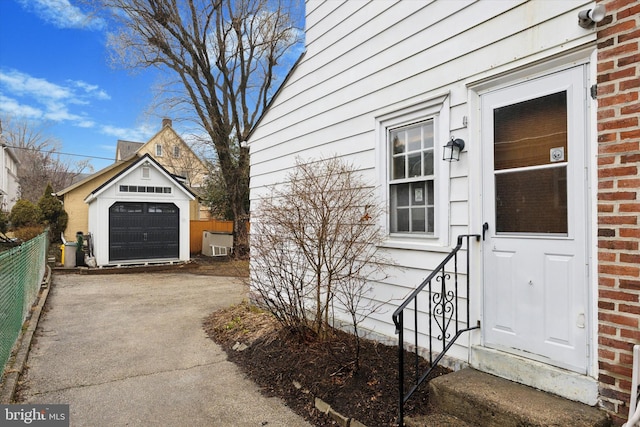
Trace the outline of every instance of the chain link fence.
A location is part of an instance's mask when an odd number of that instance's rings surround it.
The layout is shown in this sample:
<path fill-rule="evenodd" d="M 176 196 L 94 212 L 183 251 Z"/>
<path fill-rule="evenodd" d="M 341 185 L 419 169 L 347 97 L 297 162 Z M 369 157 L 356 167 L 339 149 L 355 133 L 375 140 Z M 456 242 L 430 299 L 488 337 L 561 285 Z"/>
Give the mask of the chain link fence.
<path fill-rule="evenodd" d="M 0 373 L 4 372 L 4 368 L 11 354 L 12 347 L 18 338 L 24 321 L 29 313 L 31 306 L 36 300 L 45 271 L 48 246 L 48 232 L 44 233 L 12 249 L 0 253 Z"/>

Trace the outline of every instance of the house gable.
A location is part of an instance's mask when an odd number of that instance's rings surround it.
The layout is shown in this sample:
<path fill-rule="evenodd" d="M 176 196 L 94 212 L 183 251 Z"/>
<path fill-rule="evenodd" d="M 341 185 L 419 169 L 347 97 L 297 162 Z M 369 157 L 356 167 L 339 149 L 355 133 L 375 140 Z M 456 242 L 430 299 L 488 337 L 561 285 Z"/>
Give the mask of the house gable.
<path fill-rule="evenodd" d="M 136 154 L 140 156 L 148 154 L 168 171 L 172 174 L 184 177 L 188 186 L 193 188 L 197 188 L 204 185 L 208 172 L 207 166 L 203 162 L 174 130 L 169 119 L 164 119 L 162 129 L 137 149 Z"/>
<path fill-rule="evenodd" d="M 123 185 L 141 187 L 149 187 L 149 190 L 139 191 L 129 191 L 128 187 L 126 193 L 152 193 L 168 195 L 172 193 L 175 197 L 175 191 L 169 192 L 158 190 L 165 189 L 167 185 L 184 194 L 179 197 L 186 197 L 190 200 L 194 200 L 195 196 L 192 191 L 184 185 L 164 168 L 152 157 L 147 153 L 130 164 L 123 170 L 106 181 L 96 188 L 85 198 L 84 203 L 90 203 L 103 194 L 114 189 L 115 186 Z M 122 193 L 120 187 L 114 190 Z"/>

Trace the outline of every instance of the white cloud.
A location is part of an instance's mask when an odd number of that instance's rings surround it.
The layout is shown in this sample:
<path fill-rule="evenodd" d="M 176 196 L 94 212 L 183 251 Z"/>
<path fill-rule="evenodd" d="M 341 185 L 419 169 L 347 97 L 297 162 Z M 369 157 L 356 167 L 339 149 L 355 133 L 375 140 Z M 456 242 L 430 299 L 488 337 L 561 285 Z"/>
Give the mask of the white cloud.
<path fill-rule="evenodd" d="M 68 28 L 91 29 L 101 30 L 106 25 L 103 19 L 85 13 L 78 7 L 71 4 L 70 0 L 18 0 L 24 8 L 33 12 L 43 20 L 59 28 Z"/>
<path fill-rule="evenodd" d="M 35 78 L 15 70 L 10 70 L 6 72 L 0 70 L 0 84 L 6 87 L 12 93 L 20 95 L 37 95 L 44 98 L 55 99 L 63 99 L 71 96 L 71 92 L 67 89 L 61 86 L 49 82 L 40 78 Z"/>
<path fill-rule="evenodd" d="M 31 118 L 42 118 L 56 122 L 69 122 L 76 126 L 84 128 L 95 127 L 95 122 L 89 118 L 86 112 L 80 111 L 72 111 L 71 107 L 84 106 L 90 106 L 93 100 L 110 100 L 109 94 L 98 86 L 81 81 L 68 80 L 64 85 L 53 83 L 45 79 L 32 76 L 14 69 L 0 70 L 0 88 L 5 94 L 5 100 L 2 104 L 2 111 L 18 117 Z"/>
<path fill-rule="evenodd" d="M 8 97 L 0 93 L 0 112 L 8 115 L 30 119 L 38 119 L 43 117 L 43 111 L 37 108 L 31 106 L 20 104 L 17 100 Z"/>
<path fill-rule="evenodd" d="M 107 125 L 102 126 L 101 130 L 104 134 L 115 137 L 119 139 L 130 141 L 145 142 L 155 133 L 160 130 L 145 124 L 134 128 L 124 128 Z"/>
<path fill-rule="evenodd" d="M 99 86 L 90 84 L 82 81 L 69 81 L 76 86 L 84 90 L 86 94 L 88 94 L 97 99 L 104 100 L 109 100 L 112 98 L 104 90 L 99 88 Z"/>

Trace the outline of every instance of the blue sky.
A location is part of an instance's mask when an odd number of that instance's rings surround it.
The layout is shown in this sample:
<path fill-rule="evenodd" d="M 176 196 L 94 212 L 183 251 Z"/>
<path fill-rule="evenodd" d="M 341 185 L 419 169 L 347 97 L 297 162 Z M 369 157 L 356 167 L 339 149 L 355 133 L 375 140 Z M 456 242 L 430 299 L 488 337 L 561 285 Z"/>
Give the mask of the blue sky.
<path fill-rule="evenodd" d="M 155 70 L 143 70 L 133 74 L 129 71 L 110 67 L 106 43 L 108 27 L 104 20 L 89 16 L 77 0 L 0 0 L 0 116 L 9 116 L 13 119 L 24 119 L 47 124 L 46 134 L 59 140 L 62 145 L 61 152 L 90 157 L 95 171 L 112 164 L 118 139 L 145 142 L 161 128 L 161 116 L 148 114 L 153 98 L 152 86 L 161 78 Z M 292 65 L 301 51 L 291 53 L 289 59 Z M 68 156 L 65 160 L 76 161 L 84 157 Z M 180 124 L 174 121 L 174 128 L 181 134 Z M 282 77 L 287 74 L 288 66 L 283 65 Z"/>
<path fill-rule="evenodd" d="M 146 115 L 152 96 L 151 87 L 156 79 L 151 72 L 144 71 L 134 75 L 125 70 L 111 68 L 108 63 L 105 22 L 99 19 L 92 20 L 70 0 L 0 0 L 0 114 L 48 123 L 47 132 L 62 143 L 62 152 L 111 159 L 115 158 L 115 148 L 118 138 L 144 142 L 160 129 L 161 118 Z M 94 158 L 90 160 L 96 171 L 108 165 L 113 160 Z M 82 157 L 70 157 L 69 160 L 78 160 Z"/>

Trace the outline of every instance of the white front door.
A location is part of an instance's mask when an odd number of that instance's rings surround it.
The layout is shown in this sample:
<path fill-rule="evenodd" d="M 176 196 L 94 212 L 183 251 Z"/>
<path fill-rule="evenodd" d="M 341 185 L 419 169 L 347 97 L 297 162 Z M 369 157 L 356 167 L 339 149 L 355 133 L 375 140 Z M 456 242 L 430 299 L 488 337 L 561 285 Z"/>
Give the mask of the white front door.
<path fill-rule="evenodd" d="M 483 245 L 484 297 L 482 326 L 484 345 L 585 374 L 587 367 L 587 278 L 586 237 L 587 225 L 586 123 L 585 67 L 571 69 L 497 90 L 481 95 L 481 117 L 483 148 Z"/>

